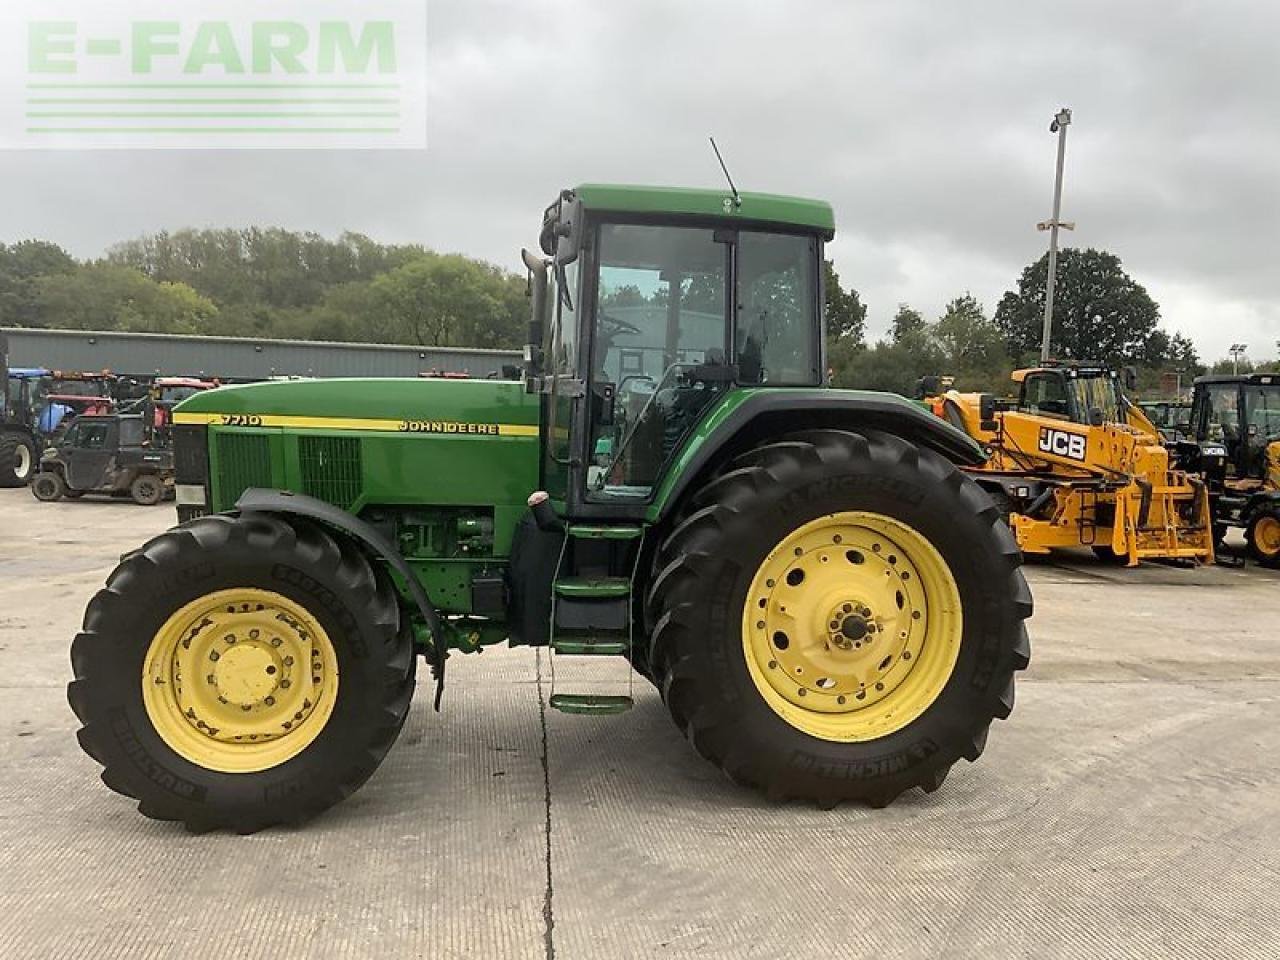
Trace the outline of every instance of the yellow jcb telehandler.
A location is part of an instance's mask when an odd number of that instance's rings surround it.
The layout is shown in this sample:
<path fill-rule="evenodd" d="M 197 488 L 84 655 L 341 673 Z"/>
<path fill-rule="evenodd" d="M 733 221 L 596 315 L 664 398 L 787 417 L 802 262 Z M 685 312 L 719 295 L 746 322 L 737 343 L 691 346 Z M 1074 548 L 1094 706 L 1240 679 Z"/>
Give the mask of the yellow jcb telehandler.
<path fill-rule="evenodd" d="M 1053 363 L 1012 373 L 1019 392 L 1016 401 L 997 401 L 989 395 L 951 391 L 924 398 L 934 411 L 984 445 L 990 457 L 985 465 L 971 468 L 977 481 L 994 497 L 1006 516 L 1024 553 L 1045 554 L 1058 548 L 1089 547 L 1101 558 L 1122 561 L 1131 567 L 1145 559 L 1171 559 L 1206 563 L 1214 560 L 1214 541 L 1207 485 L 1197 476 L 1171 467 L 1168 452 L 1155 425 L 1123 393 L 1118 374 L 1100 365 Z"/>

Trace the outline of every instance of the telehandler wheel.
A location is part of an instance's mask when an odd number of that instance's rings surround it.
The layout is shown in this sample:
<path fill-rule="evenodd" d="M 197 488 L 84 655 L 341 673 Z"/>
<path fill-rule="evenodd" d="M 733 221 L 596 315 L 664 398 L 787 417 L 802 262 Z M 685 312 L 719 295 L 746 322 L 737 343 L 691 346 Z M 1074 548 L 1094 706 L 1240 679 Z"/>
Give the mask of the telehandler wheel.
<path fill-rule="evenodd" d="M 1259 511 L 1252 518 L 1246 531 L 1246 541 L 1250 554 L 1258 564 L 1269 567 L 1280 567 L 1280 508 L 1271 507 Z"/>
<path fill-rule="evenodd" d="M 61 499 L 66 493 L 66 485 L 61 475 L 55 472 L 42 472 L 35 475 L 30 487 L 33 495 L 39 500 L 46 502 L 55 502 Z"/>
<path fill-rule="evenodd" d="M 671 716 L 699 752 L 737 782 L 763 789 L 770 797 L 812 800 L 824 808 L 851 799 L 882 807 L 911 787 L 936 790 L 957 758 L 978 759 L 991 719 L 1008 717 L 1014 702 L 1013 673 L 1029 664 L 1029 642 L 1023 621 L 1032 613 L 1031 597 L 1020 570 L 1021 554 L 990 497 L 948 461 L 890 434 L 821 430 L 794 435 L 746 453 L 696 495 L 686 515 L 660 548 L 649 603 L 654 669 Z"/>
<path fill-rule="evenodd" d="M 13 434 L 0 435 L 0 487 L 20 487 L 26 485 L 31 479 L 35 471 L 37 462 L 36 453 L 30 442 L 24 437 Z"/>
<path fill-rule="evenodd" d="M 258 514 L 205 516 L 161 535 L 125 557 L 90 604 L 70 654 L 76 680 L 68 688 L 69 702 L 83 725 L 78 735 L 82 748 L 103 766 L 102 779 L 111 789 L 138 800 L 138 811 L 154 819 L 182 821 L 192 831 L 226 828 L 245 834 L 279 823 L 300 823 L 350 795 L 371 775 L 393 743 L 405 719 L 414 687 L 414 655 L 409 630 L 402 630 L 394 587 L 376 572 L 358 548 L 309 523 Z"/>
<path fill-rule="evenodd" d="M 1114 549 L 1108 545 L 1093 545 L 1092 551 L 1096 558 L 1100 561 L 1107 564 L 1115 565 L 1127 563 L 1127 556 L 1116 553 Z"/>
<path fill-rule="evenodd" d="M 130 495 L 137 504 L 145 506 L 153 506 L 158 504 L 163 500 L 165 492 L 165 485 L 159 477 L 149 474 L 142 474 L 135 478 L 130 487 Z"/>

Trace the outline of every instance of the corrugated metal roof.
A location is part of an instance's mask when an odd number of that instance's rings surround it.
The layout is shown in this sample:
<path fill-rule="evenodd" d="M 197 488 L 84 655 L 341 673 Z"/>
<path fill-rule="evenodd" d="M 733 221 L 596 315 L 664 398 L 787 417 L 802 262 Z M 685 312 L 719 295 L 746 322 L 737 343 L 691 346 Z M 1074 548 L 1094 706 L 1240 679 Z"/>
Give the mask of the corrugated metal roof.
<path fill-rule="evenodd" d="M 517 351 L 322 341 L 261 339 L 89 331 L 4 328 L 9 340 L 10 363 L 14 366 L 40 366 L 64 370 L 108 370 L 122 375 L 143 376 L 157 375 L 259 379 L 288 376 L 414 376 L 427 372 L 465 373 L 480 378 L 501 374 L 503 365 L 521 365 L 521 354 Z"/>

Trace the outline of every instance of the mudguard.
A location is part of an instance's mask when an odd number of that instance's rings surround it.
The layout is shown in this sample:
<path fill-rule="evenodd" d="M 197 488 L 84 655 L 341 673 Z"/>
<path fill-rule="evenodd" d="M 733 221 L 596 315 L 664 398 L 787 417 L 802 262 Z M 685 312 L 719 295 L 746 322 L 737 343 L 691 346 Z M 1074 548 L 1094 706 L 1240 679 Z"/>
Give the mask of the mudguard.
<path fill-rule="evenodd" d="M 830 428 L 855 430 L 868 428 L 894 434 L 937 453 L 960 465 L 979 465 L 988 459 L 981 446 L 959 429 L 921 407 L 897 395 L 870 391 L 779 388 L 752 390 L 738 399 L 731 393 L 721 405 L 700 423 L 674 464 L 650 506 L 647 519 L 657 523 L 679 504 L 685 493 L 694 488 L 715 465 L 762 440 L 808 429 Z"/>
<path fill-rule="evenodd" d="M 359 541 L 387 562 L 391 568 L 403 578 L 410 596 L 426 621 L 433 637 L 431 662 L 437 683 L 434 707 L 438 710 L 442 698 L 447 653 L 443 626 L 439 615 L 419 580 L 398 550 L 370 524 L 336 506 L 312 497 L 287 491 L 251 487 L 236 502 L 236 509 L 243 513 L 256 512 L 299 516 L 318 521 L 338 529 Z"/>

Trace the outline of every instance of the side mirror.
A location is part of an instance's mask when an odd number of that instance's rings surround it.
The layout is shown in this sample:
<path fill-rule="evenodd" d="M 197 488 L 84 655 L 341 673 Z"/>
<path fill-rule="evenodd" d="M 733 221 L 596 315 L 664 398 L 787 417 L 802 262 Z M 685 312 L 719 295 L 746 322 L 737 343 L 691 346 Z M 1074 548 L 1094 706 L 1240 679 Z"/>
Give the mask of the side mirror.
<path fill-rule="evenodd" d="M 1090 409 L 1089 414 L 1089 422 L 1091 427 L 1100 427 L 1104 425 L 1106 421 L 1106 414 L 1101 408 L 1095 407 Z"/>
<path fill-rule="evenodd" d="M 979 395 L 978 405 L 979 409 L 980 429 L 987 432 L 994 432 L 998 430 L 1000 425 L 995 418 L 995 413 L 997 408 L 996 399 L 992 394 L 983 393 Z"/>
<path fill-rule="evenodd" d="M 1131 365 L 1126 365 L 1121 371 L 1123 384 L 1126 390 L 1131 391 L 1136 390 L 1138 383 L 1138 375 L 1136 367 Z"/>

